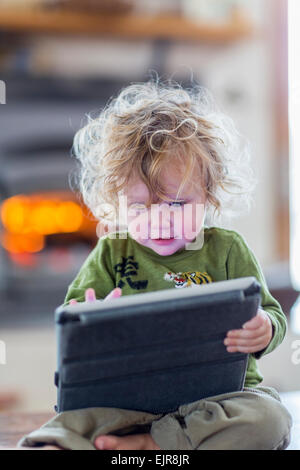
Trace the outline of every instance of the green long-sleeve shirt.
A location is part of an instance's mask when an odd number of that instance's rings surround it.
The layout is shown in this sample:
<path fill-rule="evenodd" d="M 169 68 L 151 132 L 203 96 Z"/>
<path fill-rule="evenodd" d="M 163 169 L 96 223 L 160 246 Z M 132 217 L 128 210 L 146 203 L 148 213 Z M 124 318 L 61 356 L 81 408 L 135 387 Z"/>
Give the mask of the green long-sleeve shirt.
<path fill-rule="evenodd" d="M 286 318 L 279 304 L 269 292 L 262 270 L 255 256 L 243 238 L 238 232 L 215 227 L 204 227 L 204 242 L 201 249 L 193 250 L 187 250 L 183 248 L 172 255 L 164 256 L 158 254 L 149 248 L 141 245 L 131 238 L 128 232 L 114 232 L 115 238 L 105 235 L 98 240 L 97 244 L 86 259 L 74 281 L 69 286 L 64 302 L 65 305 L 73 298 L 81 302 L 85 300 L 85 290 L 90 287 L 94 288 L 97 299 L 103 299 L 114 287 L 122 287 L 122 295 L 133 294 L 171 288 L 182 288 L 187 287 L 193 283 L 199 284 L 249 276 L 255 276 L 261 285 L 261 306 L 268 314 L 271 320 L 273 328 L 273 338 L 266 349 L 257 353 L 249 355 L 248 366 L 245 381 L 245 387 L 254 387 L 261 382 L 263 378 L 258 368 L 256 359 L 276 348 L 283 339 L 287 328 Z"/>

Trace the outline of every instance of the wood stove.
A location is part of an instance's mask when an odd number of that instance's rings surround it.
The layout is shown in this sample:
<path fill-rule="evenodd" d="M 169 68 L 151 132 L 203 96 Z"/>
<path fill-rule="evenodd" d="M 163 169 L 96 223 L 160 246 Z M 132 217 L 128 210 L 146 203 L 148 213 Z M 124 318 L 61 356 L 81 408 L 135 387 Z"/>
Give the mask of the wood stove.
<path fill-rule="evenodd" d="M 11 316 L 11 312 L 23 320 L 34 312 L 39 315 L 53 314 L 53 309 L 62 302 L 69 283 L 73 280 L 86 257 L 97 242 L 96 227 L 97 223 L 69 183 L 77 169 L 75 158 L 71 158 L 71 150 L 74 134 L 85 122 L 86 113 L 97 114 L 111 96 L 117 93 L 124 83 L 111 80 L 87 79 L 83 80 L 59 79 L 48 77 L 31 77 L 18 75 L 3 77 L 6 84 L 7 95 L 6 104 L 1 107 L 0 125 L 0 298 L 2 309 L 1 321 Z"/>

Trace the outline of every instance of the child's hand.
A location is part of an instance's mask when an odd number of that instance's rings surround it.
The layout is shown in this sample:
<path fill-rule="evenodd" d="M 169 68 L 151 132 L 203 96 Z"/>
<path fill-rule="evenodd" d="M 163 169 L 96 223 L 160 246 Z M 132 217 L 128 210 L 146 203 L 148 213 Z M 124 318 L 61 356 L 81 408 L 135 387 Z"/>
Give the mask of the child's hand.
<path fill-rule="evenodd" d="M 266 348 L 272 339 L 272 324 L 270 318 L 264 310 L 258 309 L 256 316 L 244 324 L 242 329 L 228 331 L 224 343 L 227 347 L 227 352 L 235 352 L 252 353 L 260 351 Z"/>
<path fill-rule="evenodd" d="M 96 300 L 96 296 L 95 291 L 93 288 L 87 288 L 85 292 L 85 302 L 91 302 Z M 122 291 L 121 288 L 118 287 L 114 289 L 104 298 L 104 300 L 108 300 L 120 297 L 122 295 Z M 69 302 L 70 305 L 73 305 L 77 303 L 78 302 L 74 299 L 71 299 Z"/>

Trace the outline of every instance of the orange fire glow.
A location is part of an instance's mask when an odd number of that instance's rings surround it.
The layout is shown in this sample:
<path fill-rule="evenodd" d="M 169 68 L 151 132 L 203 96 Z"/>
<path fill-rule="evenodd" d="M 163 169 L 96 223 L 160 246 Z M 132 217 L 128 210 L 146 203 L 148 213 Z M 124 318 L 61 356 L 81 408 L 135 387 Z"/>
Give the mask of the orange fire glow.
<path fill-rule="evenodd" d="M 29 196 L 25 195 L 20 195 L 14 196 L 4 201 L 0 208 L 0 215 L 2 224 L 5 230 L 1 233 L 1 242 L 4 248 L 12 253 L 17 253 L 28 252 L 33 253 L 42 250 L 45 244 L 45 236 L 52 234 L 79 232 L 86 232 L 93 234 L 96 225 L 95 221 L 90 220 L 86 217 L 85 210 L 76 202 L 69 199 L 68 195 L 59 193 L 55 194 L 37 194 Z"/>

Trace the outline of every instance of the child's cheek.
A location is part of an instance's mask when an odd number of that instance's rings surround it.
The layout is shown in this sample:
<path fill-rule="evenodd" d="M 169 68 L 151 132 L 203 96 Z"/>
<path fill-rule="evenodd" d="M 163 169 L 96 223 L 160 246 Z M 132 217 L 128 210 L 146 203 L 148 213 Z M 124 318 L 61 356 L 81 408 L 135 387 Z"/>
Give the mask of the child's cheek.
<path fill-rule="evenodd" d="M 183 221 L 183 228 L 184 238 L 191 240 L 195 238 L 200 231 L 203 225 L 205 213 L 205 206 L 202 204 L 192 204 L 194 205 L 189 205 L 184 208 Z"/>

